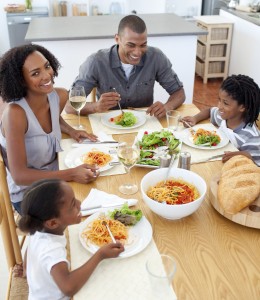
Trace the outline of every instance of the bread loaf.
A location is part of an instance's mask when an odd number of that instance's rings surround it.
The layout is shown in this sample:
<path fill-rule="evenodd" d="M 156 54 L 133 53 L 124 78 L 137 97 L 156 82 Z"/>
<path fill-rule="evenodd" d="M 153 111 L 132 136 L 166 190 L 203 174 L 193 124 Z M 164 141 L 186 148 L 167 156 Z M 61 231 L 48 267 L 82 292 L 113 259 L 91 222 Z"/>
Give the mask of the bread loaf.
<path fill-rule="evenodd" d="M 253 161 L 242 155 L 237 155 L 228 160 L 223 166 L 218 188 L 218 198 L 221 206 L 226 213 L 235 214 L 241 210 L 246 207 L 251 203 L 259 196 L 260 192 L 260 168 L 255 165 Z"/>

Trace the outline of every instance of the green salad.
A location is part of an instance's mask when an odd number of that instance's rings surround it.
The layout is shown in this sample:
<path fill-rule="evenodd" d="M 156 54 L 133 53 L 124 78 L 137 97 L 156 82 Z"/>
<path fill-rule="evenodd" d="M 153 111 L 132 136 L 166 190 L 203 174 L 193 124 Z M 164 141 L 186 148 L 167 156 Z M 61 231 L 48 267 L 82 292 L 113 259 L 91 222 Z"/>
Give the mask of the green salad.
<path fill-rule="evenodd" d="M 141 141 L 140 142 L 140 158 L 137 164 L 156 166 L 160 166 L 160 161 L 159 157 L 154 157 L 154 153 L 148 150 L 154 150 L 158 148 L 158 147 L 167 146 L 169 150 L 167 151 L 172 154 L 172 152 L 178 153 L 179 151 L 178 147 L 180 143 L 179 139 L 178 139 L 174 136 L 172 132 L 164 130 L 163 131 L 159 131 L 151 132 L 150 134 L 146 131 L 145 131 Z"/>
<path fill-rule="evenodd" d="M 111 212 L 109 212 L 109 217 L 112 219 L 120 221 L 122 223 L 127 226 L 135 225 L 137 222 L 141 220 L 142 216 L 143 215 L 141 210 L 136 210 L 130 209 L 127 203 L 125 203 L 120 209 L 116 209 Z"/>
<path fill-rule="evenodd" d="M 135 115 L 131 112 L 124 112 L 124 113 L 121 119 L 117 121 L 115 121 L 116 126 L 117 125 L 120 125 L 124 127 L 130 127 L 136 124 L 137 123 L 137 119 Z"/>

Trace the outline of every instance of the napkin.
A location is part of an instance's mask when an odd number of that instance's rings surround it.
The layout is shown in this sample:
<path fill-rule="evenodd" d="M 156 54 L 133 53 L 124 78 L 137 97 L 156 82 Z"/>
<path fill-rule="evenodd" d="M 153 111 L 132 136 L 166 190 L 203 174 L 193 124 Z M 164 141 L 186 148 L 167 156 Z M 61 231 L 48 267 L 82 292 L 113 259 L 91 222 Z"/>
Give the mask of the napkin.
<path fill-rule="evenodd" d="M 83 216 L 90 215 L 99 211 L 102 211 L 102 209 L 106 209 L 110 207 L 112 208 L 110 209 L 116 208 L 114 207 L 118 208 L 122 207 L 125 202 L 127 202 L 128 206 L 133 206 L 137 204 L 138 200 L 136 199 L 125 199 L 118 196 L 101 191 L 97 189 L 92 188 L 89 194 L 83 201 L 81 204 L 82 214 Z M 94 208 L 101 205 L 102 207 L 98 208 Z"/>
<path fill-rule="evenodd" d="M 102 131 L 98 131 L 100 132 L 96 133 L 97 136 L 99 141 L 102 142 L 111 141 L 115 141 L 112 136 L 113 135 L 109 135 Z M 83 143 L 74 143 L 73 142 L 72 147 L 76 147 L 88 144 L 88 142 L 91 143 L 93 142 L 91 140 L 87 139 L 83 140 L 87 143 L 81 142 Z M 115 143 L 111 143 L 111 145 L 115 146 L 116 145 Z M 110 146 L 110 144 L 109 143 L 107 143 L 103 145 L 107 145 Z M 94 144 L 96 143 L 94 142 L 92 143 Z"/>

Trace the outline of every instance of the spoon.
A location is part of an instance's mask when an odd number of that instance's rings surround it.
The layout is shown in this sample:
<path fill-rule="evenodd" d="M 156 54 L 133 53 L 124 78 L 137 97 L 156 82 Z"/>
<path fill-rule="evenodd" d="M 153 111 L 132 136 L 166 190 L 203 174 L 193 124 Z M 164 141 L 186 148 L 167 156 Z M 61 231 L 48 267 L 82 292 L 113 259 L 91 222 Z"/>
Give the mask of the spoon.
<path fill-rule="evenodd" d="M 106 226 L 106 227 L 113 242 L 114 243 L 116 243 L 116 241 L 108 225 L 106 221 L 102 221 L 102 225 Z"/>
<path fill-rule="evenodd" d="M 165 184 L 168 178 L 170 171 L 171 168 L 177 156 L 176 154 L 173 154 L 168 168 L 164 182 L 164 184 Z"/>
<path fill-rule="evenodd" d="M 123 116 L 124 112 L 121 107 L 120 100 L 118 102 L 119 109 L 120 107 L 121 113 Z M 116 94 L 117 92 L 116 88 L 112 88 L 112 89 Z"/>

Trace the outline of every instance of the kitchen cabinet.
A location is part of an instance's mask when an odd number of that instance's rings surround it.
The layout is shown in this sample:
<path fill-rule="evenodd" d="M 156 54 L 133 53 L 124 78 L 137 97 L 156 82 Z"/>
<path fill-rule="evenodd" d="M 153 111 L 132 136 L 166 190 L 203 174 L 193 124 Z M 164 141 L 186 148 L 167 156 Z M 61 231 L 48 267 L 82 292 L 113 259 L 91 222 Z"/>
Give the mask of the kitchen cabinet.
<path fill-rule="evenodd" d="M 198 27 L 208 30 L 208 35 L 199 36 L 197 43 L 196 72 L 199 76 L 203 78 L 203 83 L 207 83 L 208 78 L 214 78 L 221 77 L 225 78 L 228 76 L 228 72 L 230 56 L 232 33 L 233 26 L 232 21 L 221 16 L 211 16 L 205 16 L 195 17 Z"/>

